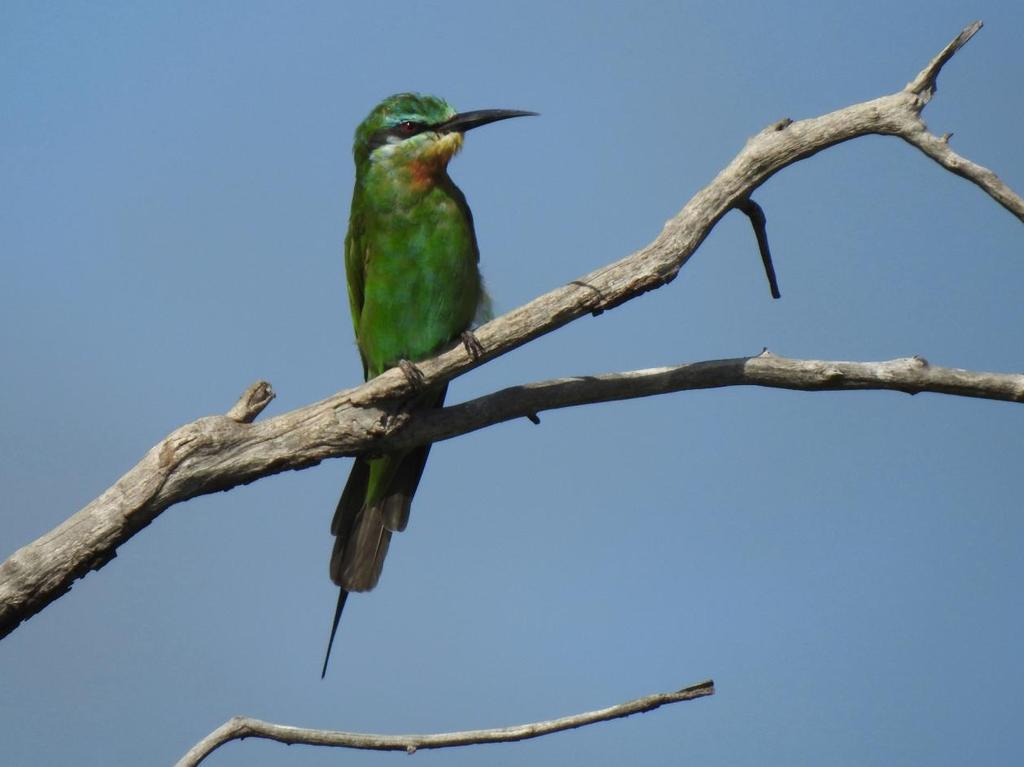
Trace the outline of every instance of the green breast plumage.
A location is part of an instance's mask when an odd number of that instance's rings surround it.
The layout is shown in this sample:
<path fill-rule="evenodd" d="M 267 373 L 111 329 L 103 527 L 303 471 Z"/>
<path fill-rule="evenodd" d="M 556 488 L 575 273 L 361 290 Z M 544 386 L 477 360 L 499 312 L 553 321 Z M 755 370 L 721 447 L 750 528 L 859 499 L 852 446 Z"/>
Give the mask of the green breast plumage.
<path fill-rule="evenodd" d="M 470 213 L 461 192 L 447 178 L 414 193 L 406 188 L 406 194 L 381 194 L 368 179 L 360 204 L 353 206 L 353 217 L 361 220 L 351 228 L 346 254 L 359 261 L 362 287 L 358 315 L 352 306 L 358 344 L 369 378 L 405 359 L 414 360 L 425 358 L 470 326 L 483 292 L 478 267 L 478 252 Z"/>

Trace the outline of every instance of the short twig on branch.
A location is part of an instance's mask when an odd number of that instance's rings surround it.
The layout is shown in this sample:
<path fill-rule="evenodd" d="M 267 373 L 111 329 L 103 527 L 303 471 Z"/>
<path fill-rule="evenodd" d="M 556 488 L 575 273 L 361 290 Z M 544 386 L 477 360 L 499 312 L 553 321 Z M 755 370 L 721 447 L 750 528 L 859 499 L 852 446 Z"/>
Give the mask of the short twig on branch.
<path fill-rule="evenodd" d="M 504 728 L 433 734 L 385 735 L 309 729 L 276 724 L 244 717 L 233 718 L 201 740 L 177 763 L 176 767 L 195 767 L 218 747 L 233 740 L 251 737 L 265 738 L 283 743 L 340 747 L 368 750 L 413 752 L 423 749 L 433 749 L 524 740 L 654 710 L 662 706 L 712 695 L 715 691 L 713 681 L 708 680 L 673 692 L 653 694 L 607 708 L 551 720 Z"/>
<path fill-rule="evenodd" d="M 270 388 L 255 387 L 225 416 L 203 418 L 174 431 L 104 494 L 49 533 L 15 552 L 0 568 L 0 638 L 68 590 L 76 579 L 108 562 L 121 544 L 173 504 L 287 470 L 305 468 L 328 458 L 384 450 L 452 437 L 512 417 L 532 417 L 544 409 L 710 386 L 757 385 L 801 389 L 898 389 L 1022 401 L 1022 377 L 930 367 L 920 362 L 856 363 L 800 361 L 759 357 L 541 383 L 509 389 L 465 405 L 412 415 L 395 412 L 395 404 L 410 393 L 411 383 L 399 368 L 388 371 L 366 384 L 276 418 L 250 423 L 270 400 Z M 673 218 L 650 245 L 619 261 L 592 272 L 476 329 L 481 355 L 471 355 L 460 342 L 436 357 L 416 363 L 424 387 L 444 382 L 585 315 L 598 314 L 671 281 L 724 214 L 744 203 L 759 186 L 785 167 L 841 142 L 871 134 L 899 136 L 953 172 L 971 181 L 1024 222 L 1024 202 L 990 171 L 955 154 L 944 140 L 928 132 L 919 115 L 933 93 L 940 68 L 981 26 L 971 24 L 901 91 L 811 119 L 776 122 L 752 137 L 732 162 Z"/>
<path fill-rule="evenodd" d="M 239 423 L 251 424 L 276 396 L 268 382 L 258 380 L 247 389 L 232 408 L 226 413 L 227 417 Z"/>

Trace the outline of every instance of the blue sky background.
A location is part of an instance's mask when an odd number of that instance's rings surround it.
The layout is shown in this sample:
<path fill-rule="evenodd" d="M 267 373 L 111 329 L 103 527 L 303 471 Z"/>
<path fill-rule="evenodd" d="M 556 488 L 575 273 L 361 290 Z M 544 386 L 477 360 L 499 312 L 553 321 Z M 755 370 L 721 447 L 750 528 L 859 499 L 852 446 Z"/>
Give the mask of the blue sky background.
<path fill-rule="evenodd" d="M 559 716 L 714 677 L 716 697 L 530 743 L 417 754 L 417 764 L 828 765 L 1014 763 L 1024 752 L 1020 715 L 1024 517 L 1021 513 L 1021 408 L 1005 403 L 875 392 L 815 394 L 729 388 L 546 414 L 540 427 L 517 421 L 435 447 L 406 533 L 394 542 L 379 590 L 350 600 L 327 680 L 318 678 L 335 592 L 327 577 L 328 523 L 350 462 L 338 460 L 174 507 L 121 549 L 116 559 L 0 642 L 0 737 L 5 765 L 169 764 L 224 719 L 240 713 L 292 724 L 380 732 L 436 731 L 505 725 Z M 353 176 L 349 145 L 354 127 L 383 95 L 410 89 L 442 94 L 459 109 L 532 108 L 543 116 L 473 131 L 450 171 L 473 207 L 486 277 L 500 312 L 639 248 L 762 127 L 783 117 L 804 118 L 899 89 L 971 19 L 987 26 L 946 68 L 926 117 L 935 133 L 954 132 L 953 147 L 1024 190 L 1020 53 L 1024 12 L 1018 2 L 811 3 L 5 3 L 0 9 L 0 420 L 0 557 L 37 538 L 99 494 L 177 425 L 227 409 L 257 377 L 271 381 L 278 395 L 267 414 L 279 414 L 354 384 L 361 377 L 346 307 L 341 249 Z M 766 212 L 784 299 L 771 302 L 747 220 L 735 213 L 722 221 L 672 285 L 596 318 L 583 319 L 456 381 L 451 402 L 530 380 L 758 353 L 763 346 L 790 357 L 867 360 L 922 354 L 938 365 L 1020 372 L 1024 226 L 982 193 L 896 139 L 871 137 L 830 150 L 781 173 L 756 195 Z M 209 765 L 404 765 L 405 755 L 347 753 L 250 741 L 222 748 Z"/>

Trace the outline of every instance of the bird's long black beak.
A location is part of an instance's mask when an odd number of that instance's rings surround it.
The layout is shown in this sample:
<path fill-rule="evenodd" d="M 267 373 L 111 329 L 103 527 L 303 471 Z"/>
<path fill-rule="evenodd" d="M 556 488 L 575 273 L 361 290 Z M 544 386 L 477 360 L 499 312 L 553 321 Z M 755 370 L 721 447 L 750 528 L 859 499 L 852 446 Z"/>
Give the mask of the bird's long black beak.
<path fill-rule="evenodd" d="M 529 116 L 535 116 L 539 113 L 529 111 L 502 109 L 486 109 L 460 113 L 435 127 L 436 131 L 444 133 L 453 132 L 462 132 L 494 122 L 516 117 Z"/>

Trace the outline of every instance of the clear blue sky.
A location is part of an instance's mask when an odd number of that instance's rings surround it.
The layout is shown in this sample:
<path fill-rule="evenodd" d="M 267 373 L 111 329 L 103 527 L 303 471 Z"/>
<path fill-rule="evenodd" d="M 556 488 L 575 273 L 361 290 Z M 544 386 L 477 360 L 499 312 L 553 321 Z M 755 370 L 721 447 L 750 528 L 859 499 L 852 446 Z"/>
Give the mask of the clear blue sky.
<path fill-rule="evenodd" d="M 1020 406 L 929 395 L 798 393 L 730 388 L 547 414 L 538 428 L 522 420 L 436 446 L 405 533 L 395 541 L 379 590 L 350 600 L 327 680 L 318 678 L 335 592 L 327 577 L 328 523 L 350 462 L 341 459 L 172 508 L 120 550 L 118 557 L 0 643 L 0 741 L 4 766 L 168 764 L 230 715 L 245 714 L 293 724 L 384 732 L 432 731 L 504 725 L 563 715 L 714 677 L 715 698 L 529 743 L 416 755 L 417 765 L 707 764 L 722 765 L 1011 764 L 1024 756 L 1021 583 L 1024 578 Z M 962 152 L 1024 191 L 1020 50 L 1024 13 L 1018 2 L 834 3 L 5 3 L 0 11 L 0 353 L 2 361 L 0 558 L 42 534 L 98 495 L 175 426 L 225 409 L 257 377 L 271 381 L 278 395 L 267 414 L 283 413 L 359 381 L 346 304 L 341 249 L 353 176 L 349 145 L 354 127 L 381 97 L 402 89 L 438 93 L 463 110 L 504 106 L 543 114 L 474 131 L 450 171 L 473 205 L 485 273 L 499 313 L 640 247 L 762 127 L 783 117 L 804 118 L 898 89 L 974 17 L 987 26 L 944 70 L 927 122 Z M 746 219 L 727 216 L 672 285 L 594 319 L 589 317 L 454 382 L 451 402 L 530 380 L 758 353 L 763 346 L 790 357 L 871 360 L 922 354 L 937 364 L 1012 372 L 1023 369 L 1024 226 L 982 193 L 898 140 L 874 137 L 839 147 L 788 169 L 761 189 L 784 298 L 771 302 Z M 223 748 L 209 765 L 405 765 L 405 755 L 345 753 L 251 741 Z"/>

